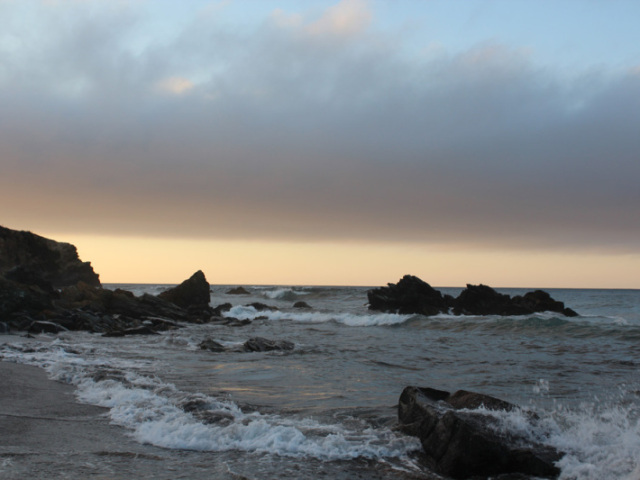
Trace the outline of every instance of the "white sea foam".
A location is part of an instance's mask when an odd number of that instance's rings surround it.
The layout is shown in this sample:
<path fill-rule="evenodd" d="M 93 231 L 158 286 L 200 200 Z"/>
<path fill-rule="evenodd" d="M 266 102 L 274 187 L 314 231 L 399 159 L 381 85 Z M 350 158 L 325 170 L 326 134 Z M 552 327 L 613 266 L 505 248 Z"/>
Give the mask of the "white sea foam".
<path fill-rule="evenodd" d="M 52 378 L 74 384 L 77 388 L 77 396 L 80 401 L 109 408 L 109 415 L 113 423 L 128 428 L 136 440 L 165 448 L 210 451 L 238 450 L 295 457 L 312 457 L 324 460 L 350 459 L 360 457 L 370 458 L 399 457 L 419 448 L 417 439 L 397 434 L 387 429 L 364 428 L 359 430 L 351 430 L 341 425 L 322 424 L 309 419 L 288 418 L 255 412 L 245 414 L 235 403 L 199 394 L 194 395 L 179 391 L 174 385 L 162 382 L 159 378 L 136 373 L 136 363 L 102 359 L 87 360 L 78 355 L 68 353 L 61 345 L 47 344 L 28 354 L 18 349 L 1 351 L 0 358 L 46 367 Z M 206 423 L 179 406 L 192 398 L 206 405 L 206 412 L 223 419 L 217 424 Z M 95 381 L 94 376 L 102 369 L 117 373 Z"/>
<path fill-rule="evenodd" d="M 242 320 L 247 319 L 252 320 L 258 317 L 265 317 L 270 320 L 274 321 L 287 320 L 304 323 L 318 323 L 335 322 L 354 327 L 383 326 L 394 325 L 398 325 L 406 322 L 415 316 L 387 313 L 382 313 L 361 315 L 344 312 L 336 313 L 337 312 L 329 313 L 313 311 L 309 312 L 261 311 L 257 311 L 254 307 L 248 306 L 237 306 L 225 313 L 226 316 L 238 318 Z"/>
<path fill-rule="evenodd" d="M 264 296 L 271 299 L 277 300 L 292 301 L 296 300 L 299 296 L 308 295 L 310 292 L 298 290 L 298 289 L 294 290 L 289 288 L 283 288 L 285 289 L 268 290 L 264 292 Z"/>
<path fill-rule="evenodd" d="M 492 416 L 500 422 L 494 427 L 502 431 L 514 433 L 533 442 L 538 442 L 552 446 L 565 454 L 556 464 L 561 470 L 559 480 L 599 480 L 604 479 L 637 480 L 640 476 L 640 426 L 637 413 L 633 407 L 623 407 L 616 403 L 599 402 L 591 404 L 583 404 L 570 409 L 557 405 L 554 411 L 538 411 L 539 419 L 532 423 L 525 411 L 517 409 L 510 412 L 483 410 L 484 414 Z"/>

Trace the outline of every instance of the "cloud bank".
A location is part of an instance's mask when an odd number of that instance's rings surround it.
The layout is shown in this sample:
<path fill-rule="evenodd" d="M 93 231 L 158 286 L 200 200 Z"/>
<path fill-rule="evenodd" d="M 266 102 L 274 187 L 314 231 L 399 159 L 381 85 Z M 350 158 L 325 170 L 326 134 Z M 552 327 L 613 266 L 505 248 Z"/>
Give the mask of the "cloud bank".
<path fill-rule="evenodd" d="M 529 49 L 492 42 L 477 45 L 460 53 L 407 46 L 402 32 L 377 31 L 371 23 L 374 13 L 365 1 L 346 0 L 317 15 L 276 11 L 252 28 L 237 28 L 225 21 L 224 9 L 203 9 L 178 32 L 167 36 L 151 30 L 143 9 L 137 3 L 69 2 L 42 4 L 28 33 L 21 26 L 22 15 L 12 2 L 0 3 L 0 14 L 9 16 L 8 27 L 0 35 L 0 200 L 7 220 L 81 232 L 165 236 L 289 240 L 447 243 L 510 248 L 583 248 L 640 253 L 640 134 L 640 75 L 637 70 L 562 73 L 538 64 Z"/>

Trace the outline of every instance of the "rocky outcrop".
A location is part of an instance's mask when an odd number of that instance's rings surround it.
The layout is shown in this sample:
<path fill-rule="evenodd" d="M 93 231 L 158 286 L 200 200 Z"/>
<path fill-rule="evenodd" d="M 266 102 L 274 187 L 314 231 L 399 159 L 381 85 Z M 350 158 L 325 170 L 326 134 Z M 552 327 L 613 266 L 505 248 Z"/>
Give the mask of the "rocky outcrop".
<path fill-rule="evenodd" d="M 248 295 L 251 293 L 244 288 L 245 287 L 240 286 L 231 289 L 226 292 L 226 294 L 231 295 Z"/>
<path fill-rule="evenodd" d="M 183 308 L 190 308 L 203 309 L 209 307 L 210 297 L 210 286 L 205 277 L 203 272 L 199 270 L 186 280 L 179 285 L 163 292 L 158 295 L 159 298 L 165 300 Z"/>
<path fill-rule="evenodd" d="M 576 312 L 569 308 L 565 308 L 563 302 L 554 300 L 547 292 L 540 290 L 529 292 L 522 296 L 511 297 L 508 295 L 499 293 L 489 286 L 483 285 L 468 285 L 457 298 L 442 294 L 425 282 L 414 276 L 406 275 L 397 284 L 393 284 L 368 291 L 369 309 L 387 312 L 405 314 L 418 314 L 428 316 L 444 313 L 452 313 L 458 315 L 524 315 L 540 312 L 549 311 L 558 313 L 568 316 L 577 316 Z"/>
<path fill-rule="evenodd" d="M 285 351 L 293 350 L 295 345 L 291 342 L 282 340 L 271 340 L 260 337 L 255 337 L 248 340 L 244 343 L 244 351 L 249 352 L 262 352 L 278 350 Z"/>
<path fill-rule="evenodd" d="M 398 414 L 401 428 L 405 433 L 419 437 L 428 467 L 440 474 L 457 479 L 494 477 L 505 474 L 520 474 L 537 477 L 556 478 L 560 472 L 555 464 L 563 455 L 551 447 L 535 443 L 514 432 L 509 432 L 499 425 L 497 418 L 489 414 L 486 410 L 515 410 L 517 406 L 487 395 L 462 390 L 452 394 L 448 392 L 430 388 L 406 387 L 400 396 Z M 530 415 L 531 423 L 536 421 L 535 415 Z"/>
<path fill-rule="evenodd" d="M 409 275 L 406 275 L 396 284 L 389 283 L 387 287 L 383 287 L 368 291 L 367 293 L 369 304 L 369 309 L 404 314 L 419 314 L 428 316 L 447 312 L 451 306 L 451 299 L 442 295 L 439 291 L 417 277 Z"/>
<path fill-rule="evenodd" d="M 0 274 L 11 280 L 24 284 L 44 286 L 49 285 L 56 288 L 73 285 L 81 281 L 93 286 L 100 286 L 99 276 L 95 273 L 89 262 L 83 262 L 79 259 L 76 247 L 70 244 L 55 241 L 29 232 L 12 230 L 4 227 L 0 227 Z"/>

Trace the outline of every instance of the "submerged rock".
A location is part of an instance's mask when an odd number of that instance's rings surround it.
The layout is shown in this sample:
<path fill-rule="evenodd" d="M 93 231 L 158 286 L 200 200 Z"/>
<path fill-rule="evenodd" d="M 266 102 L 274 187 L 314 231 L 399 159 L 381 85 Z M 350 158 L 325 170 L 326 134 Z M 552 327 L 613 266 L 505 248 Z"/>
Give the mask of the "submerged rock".
<path fill-rule="evenodd" d="M 405 388 L 400 397 L 398 408 L 398 417 L 403 431 L 420 439 L 428 466 L 436 472 L 456 479 L 477 478 L 488 478 L 506 474 L 521 474 L 547 478 L 556 478 L 560 472 L 555 463 L 563 456 L 552 447 L 534 443 L 513 432 L 507 432 L 499 426 L 496 418 L 488 414 L 486 410 L 515 410 L 517 406 L 491 396 L 462 390 L 452 394 L 448 392 L 429 388 L 412 387 Z M 476 410 L 482 406 L 485 410 Z M 531 421 L 536 419 L 532 414 Z"/>
<path fill-rule="evenodd" d="M 212 339 L 208 338 L 207 338 L 199 344 L 199 348 L 203 350 L 206 350 L 217 353 L 226 351 L 226 348 L 221 344 Z"/>
<path fill-rule="evenodd" d="M 245 342 L 243 347 L 245 352 L 261 352 L 279 350 L 286 351 L 293 350 L 295 346 L 292 342 L 281 340 L 271 340 L 260 337 L 254 337 Z"/>
<path fill-rule="evenodd" d="M 302 309 L 311 309 L 312 307 L 310 305 L 303 301 L 297 301 L 293 306 L 293 308 Z"/>

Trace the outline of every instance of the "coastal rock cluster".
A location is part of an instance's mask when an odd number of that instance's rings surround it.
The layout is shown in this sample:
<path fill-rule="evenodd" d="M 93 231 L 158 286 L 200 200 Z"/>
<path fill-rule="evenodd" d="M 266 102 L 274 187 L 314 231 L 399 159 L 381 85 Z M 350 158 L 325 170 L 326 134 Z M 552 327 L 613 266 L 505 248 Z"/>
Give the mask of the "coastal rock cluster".
<path fill-rule="evenodd" d="M 411 275 L 406 275 L 397 283 L 367 291 L 369 309 L 386 312 L 405 314 L 416 314 L 428 316 L 450 313 L 457 315 L 501 315 L 505 316 L 524 315 L 545 311 L 556 312 L 569 317 L 577 316 L 576 312 L 564 306 L 564 303 L 553 299 L 548 292 L 537 290 L 513 297 L 499 293 L 489 286 L 483 285 L 469 285 L 455 298 L 449 295 L 444 295 L 419 278 Z"/>
<path fill-rule="evenodd" d="M 555 464 L 563 454 L 551 447 L 529 440 L 523 435 L 505 431 L 491 412 L 512 411 L 519 408 L 512 404 L 488 395 L 461 390 L 452 394 L 442 390 L 409 386 L 404 389 L 399 399 L 398 414 L 401 430 L 405 433 L 419 438 L 424 451 L 426 465 L 438 473 L 455 479 L 478 478 L 556 478 L 561 472 Z M 538 418 L 530 412 L 529 422 L 534 423 Z"/>
<path fill-rule="evenodd" d="M 0 227 L 0 322 L 2 331 L 19 330 L 35 333 L 57 333 L 68 330 L 83 330 L 113 336 L 141 334 L 151 334 L 180 327 L 178 322 L 204 323 L 216 316 L 216 311 L 209 306 L 210 286 L 203 273 L 199 271 L 180 285 L 156 296 L 148 294 L 137 297 L 131 292 L 121 289 L 110 290 L 102 287 L 98 276 L 88 262 L 82 262 L 78 257 L 76 247 L 39 236 L 30 232 L 18 231 Z"/>

